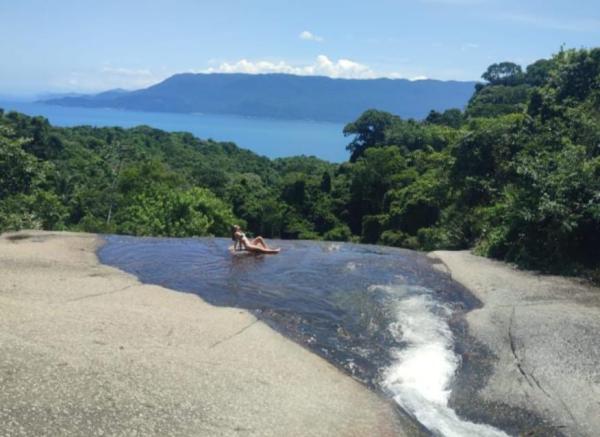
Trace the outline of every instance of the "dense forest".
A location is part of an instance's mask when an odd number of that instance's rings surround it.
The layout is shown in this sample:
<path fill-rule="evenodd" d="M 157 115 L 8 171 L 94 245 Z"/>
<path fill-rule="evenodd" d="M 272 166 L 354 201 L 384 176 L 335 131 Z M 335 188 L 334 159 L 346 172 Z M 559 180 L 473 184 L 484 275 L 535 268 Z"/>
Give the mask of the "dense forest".
<path fill-rule="evenodd" d="M 562 50 L 549 60 L 539 60 L 524 69 L 508 61 L 488 67 L 466 108 L 431 112 L 424 121 L 407 120 L 385 112 L 370 109 L 343 129 L 349 140 L 349 161 L 338 166 L 308 156 L 270 160 L 227 143 L 200 140 L 187 133 L 169 133 L 143 126 L 130 129 L 81 127 L 55 128 L 43 118 L 0 112 L 0 231 L 25 228 L 60 229 L 141 235 L 174 236 L 228 235 L 231 223 L 240 223 L 255 234 L 292 239 L 321 239 L 383 244 L 424 250 L 473 248 L 480 254 L 510 261 L 528 268 L 600 278 L 600 49 Z"/>

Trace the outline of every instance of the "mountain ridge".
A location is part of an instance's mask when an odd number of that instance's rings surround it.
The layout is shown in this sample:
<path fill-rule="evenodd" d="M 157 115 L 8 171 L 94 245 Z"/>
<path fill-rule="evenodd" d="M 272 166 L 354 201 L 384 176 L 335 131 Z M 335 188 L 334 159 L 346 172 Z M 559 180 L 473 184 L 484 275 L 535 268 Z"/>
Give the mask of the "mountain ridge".
<path fill-rule="evenodd" d="M 321 76 L 300 76 L 277 73 L 262 74 L 224 73 L 178 73 L 150 87 L 134 91 L 110 90 L 94 95 L 43 100 L 44 103 L 66 106 L 101 107 L 158 112 L 226 114 L 291 119 L 308 119 L 320 121 L 346 122 L 354 119 L 367 109 L 376 107 L 407 118 L 424 118 L 431 109 L 442 111 L 453 107 L 463 108 L 471 96 L 476 82 L 446 81 L 432 79 L 416 80 L 383 78 L 365 79 L 346 79 Z"/>

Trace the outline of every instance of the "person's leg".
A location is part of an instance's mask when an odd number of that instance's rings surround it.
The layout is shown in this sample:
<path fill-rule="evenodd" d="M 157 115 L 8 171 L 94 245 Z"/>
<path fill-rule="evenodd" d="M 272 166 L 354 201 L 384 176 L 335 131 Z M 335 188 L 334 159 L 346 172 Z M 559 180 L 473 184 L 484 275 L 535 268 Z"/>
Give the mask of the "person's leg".
<path fill-rule="evenodd" d="M 253 244 L 261 246 L 264 248 L 268 249 L 268 245 L 265 242 L 263 238 L 259 236 L 260 237 L 256 237 L 252 242 Z"/>
<path fill-rule="evenodd" d="M 279 253 L 281 249 L 273 249 L 266 247 L 266 248 L 259 245 L 255 245 L 251 244 L 253 245 L 248 245 L 246 246 L 248 251 L 253 252 L 265 254 L 266 253 L 272 254 Z"/>
<path fill-rule="evenodd" d="M 261 251 L 265 249 L 262 246 L 253 244 L 253 241 L 248 242 L 251 244 L 245 244 L 245 249 L 252 252 L 253 251 Z"/>

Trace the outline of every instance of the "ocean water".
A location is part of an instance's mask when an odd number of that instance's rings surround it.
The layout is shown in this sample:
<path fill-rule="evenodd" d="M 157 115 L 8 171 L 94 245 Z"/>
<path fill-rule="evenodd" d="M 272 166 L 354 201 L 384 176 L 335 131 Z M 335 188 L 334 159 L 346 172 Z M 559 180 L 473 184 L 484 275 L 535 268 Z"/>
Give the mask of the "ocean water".
<path fill-rule="evenodd" d="M 312 155 L 331 162 L 342 162 L 348 160 L 349 154 L 344 148 L 351 140 L 342 134 L 344 124 L 298 120 L 281 120 L 230 115 L 164 113 L 152 112 L 130 111 L 107 108 L 85 108 L 67 107 L 28 102 L 6 101 L 0 100 L 0 109 L 18 111 L 32 116 L 39 115 L 46 117 L 53 125 L 67 127 L 79 125 L 131 127 L 142 125 L 146 125 L 167 131 L 182 131 L 189 132 L 202 139 L 212 138 L 217 141 L 231 141 L 243 148 L 249 149 L 258 154 L 273 158 L 303 155 Z"/>
<path fill-rule="evenodd" d="M 135 275 L 142 281 L 196 294 L 215 305 L 245 308 L 276 329 L 344 370 L 355 378 L 392 399 L 405 411 L 435 435 L 451 437 L 473 436 L 506 437 L 505 432 L 483 423 L 474 423 L 458 416 L 449 404 L 453 381 L 462 359 L 454 346 L 455 340 L 451 325 L 452 317 L 479 304 L 470 294 L 448 276 L 433 268 L 431 260 L 421 253 L 403 249 L 342 243 L 298 241 L 273 241 L 283 250 L 277 255 L 232 254 L 228 249 L 232 241 L 220 238 L 195 238 L 178 239 L 107 236 L 105 245 L 97 252 L 101 261 Z"/>

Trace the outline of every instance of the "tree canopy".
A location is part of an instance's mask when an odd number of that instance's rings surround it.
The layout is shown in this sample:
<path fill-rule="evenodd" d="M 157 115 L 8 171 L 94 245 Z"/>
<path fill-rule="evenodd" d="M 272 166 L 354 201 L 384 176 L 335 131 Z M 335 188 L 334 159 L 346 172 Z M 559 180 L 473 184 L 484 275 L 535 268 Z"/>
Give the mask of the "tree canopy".
<path fill-rule="evenodd" d="M 510 62 L 502 62 L 490 65 L 486 71 L 482 74 L 482 78 L 487 81 L 491 85 L 504 85 L 511 86 L 517 84 L 523 80 L 523 72 L 520 65 Z"/>
<path fill-rule="evenodd" d="M 198 139 L 187 133 L 168 133 L 145 126 L 132 128 L 52 127 L 45 118 L 0 111 L 0 231 L 28 228 L 85 230 L 96 232 L 175 236 L 227 235 L 231 224 L 240 223 L 253 233 L 269 237 L 341 240 L 392 245 L 425 250 L 473 248 L 479 253 L 545 271 L 587 275 L 600 281 L 600 49 L 562 50 L 550 59 L 536 61 L 524 70 L 515 63 L 503 62 L 489 66 L 466 108 L 430 112 L 425 121 L 406 119 L 371 108 L 345 127 L 344 134 L 350 137 L 350 161 L 337 165 L 307 156 L 270 160 L 229 143 Z"/>

